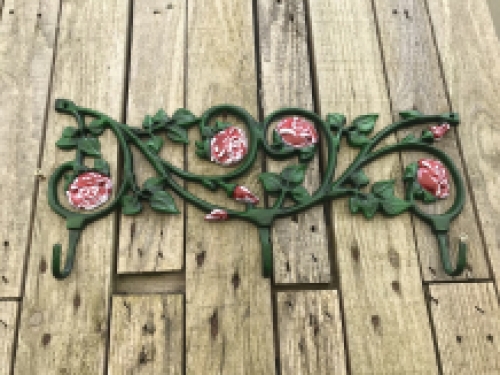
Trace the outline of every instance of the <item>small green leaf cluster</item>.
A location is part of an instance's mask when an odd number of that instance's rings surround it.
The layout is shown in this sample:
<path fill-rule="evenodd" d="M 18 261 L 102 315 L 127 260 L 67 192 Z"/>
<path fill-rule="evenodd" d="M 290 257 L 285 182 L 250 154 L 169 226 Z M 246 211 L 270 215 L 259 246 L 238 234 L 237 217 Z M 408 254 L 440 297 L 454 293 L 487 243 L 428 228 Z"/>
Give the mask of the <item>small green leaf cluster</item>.
<path fill-rule="evenodd" d="M 148 200 L 152 209 L 160 213 L 171 214 L 178 214 L 179 212 L 175 204 L 175 202 L 171 194 L 164 190 L 164 178 L 152 177 L 145 181 L 139 194 L 132 194 L 124 195 L 121 201 L 122 209 L 122 213 L 126 215 L 135 215 L 142 211 L 142 205 L 140 200 Z"/>
<path fill-rule="evenodd" d="M 189 111 L 185 109 L 177 109 L 170 119 L 166 113 L 162 108 L 153 116 L 146 115 L 142 124 L 143 129 L 149 131 L 151 135 L 151 139 L 145 143 L 156 153 L 158 153 L 164 143 L 162 138 L 152 135 L 152 131 L 163 129 L 166 131 L 166 135 L 172 142 L 185 144 L 189 144 L 189 141 L 186 126 L 196 120 L 196 117 Z"/>
<path fill-rule="evenodd" d="M 354 196 L 349 198 L 349 206 L 351 213 L 356 213 L 360 212 L 368 219 L 372 218 L 376 213 L 378 211 L 382 211 L 385 215 L 392 216 L 397 215 L 405 211 L 412 206 L 411 202 L 399 198 L 394 195 L 394 188 L 395 180 L 379 181 L 372 185 L 371 192 L 367 194 L 359 192 Z"/>
<path fill-rule="evenodd" d="M 362 147 L 370 142 L 370 138 L 366 136 L 374 130 L 375 123 L 378 118 L 378 114 L 369 114 L 360 116 L 353 120 L 352 124 L 349 128 L 347 135 L 348 142 L 350 146 L 355 147 Z"/>
<path fill-rule="evenodd" d="M 278 176 L 278 174 L 266 172 L 259 175 L 259 179 L 267 193 L 272 196 L 277 196 L 283 193 L 289 194 L 296 203 L 301 203 L 310 196 L 307 190 L 302 186 L 305 176 L 306 165 L 302 164 L 286 166 Z"/>
<path fill-rule="evenodd" d="M 433 203 L 437 201 L 437 197 L 432 194 L 426 190 L 417 182 L 417 178 L 418 164 L 415 162 L 409 164 L 405 169 L 404 176 L 403 178 L 406 183 L 406 188 L 410 193 L 414 199 L 419 200 L 426 204 Z"/>

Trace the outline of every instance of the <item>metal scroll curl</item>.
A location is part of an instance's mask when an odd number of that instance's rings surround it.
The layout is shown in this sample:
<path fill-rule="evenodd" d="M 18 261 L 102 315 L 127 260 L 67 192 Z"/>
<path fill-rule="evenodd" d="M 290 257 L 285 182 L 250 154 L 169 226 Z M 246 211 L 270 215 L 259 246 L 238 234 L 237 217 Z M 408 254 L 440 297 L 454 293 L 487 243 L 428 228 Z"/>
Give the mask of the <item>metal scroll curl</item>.
<path fill-rule="evenodd" d="M 63 164 L 55 170 L 48 182 L 48 203 L 55 212 L 65 218 L 69 232 L 69 247 L 63 266 L 61 258 L 61 244 L 54 245 L 52 271 L 55 278 L 63 279 L 71 274 L 79 238 L 86 225 L 105 216 L 120 206 L 124 215 L 135 215 L 141 212 L 144 203 L 148 202 L 153 210 L 167 214 L 179 213 L 170 191 L 174 193 L 206 213 L 205 220 L 210 221 L 238 219 L 250 222 L 258 228 L 262 254 L 262 271 L 264 278 L 273 275 L 272 245 L 270 241 L 270 229 L 275 219 L 293 215 L 330 200 L 348 198 L 350 213 L 361 214 L 370 220 L 377 212 L 392 217 L 408 210 L 428 224 L 436 236 L 444 271 L 451 276 L 461 275 L 465 267 L 467 247 L 465 240 L 461 239 L 456 264 L 452 264 L 449 249 L 448 232 L 451 221 L 461 212 L 465 199 L 465 190 L 461 176 L 453 162 L 448 156 L 432 145 L 452 127 L 460 124 L 457 113 L 425 115 L 417 111 L 400 112 L 401 120 L 389 125 L 371 137 L 378 115 L 370 114 L 357 117 L 347 126 L 344 114 L 330 113 L 323 119 L 313 112 L 298 108 L 285 108 L 272 113 L 261 122 L 256 121 L 244 108 L 226 104 L 209 108 L 199 118 L 186 109 L 179 109 L 169 117 L 162 109 L 152 116 L 146 116 L 141 127 L 131 127 L 94 110 L 78 106 L 70 100 L 58 99 L 55 103 L 55 111 L 73 116 L 78 126 L 65 128 L 56 144 L 61 150 L 75 150 L 75 160 Z M 158 134 L 163 131 L 172 142 L 188 144 L 188 130 L 194 126 L 199 126 L 201 141 L 196 142 L 197 157 L 223 165 L 237 167 L 224 175 L 198 175 L 178 168 L 158 155 L 165 142 Z M 406 166 L 404 173 L 405 196 L 401 198 L 394 194 L 395 180 L 377 181 L 371 184 L 362 168 L 387 154 L 412 150 L 422 151 L 432 156 Z M 279 173 L 264 172 L 258 176 L 265 192 L 277 198 L 271 207 L 256 207 L 260 199 L 246 187 L 238 185 L 234 180 L 249 171 L 256 159 L 259 148 L 269 158 L 280 160 L 298 156 L 298 163 L 286 167 Z M 123 155 L 123 178 L 113 200 L 99 209 L 111 197 L 112 183 L 109 164 L 102 157 L 99 138 L 107 128 L 115 134 Z M 189 182 L 200 184 L 210 191 L 221 189 L 231 198 L 242 203 L 242 211 L 217 206 L 195 196 L 174 180 L 173 175 Z M 311 195 L 303 185 L 307 166 L 318 150 L 318 140 L 324 138 L 327 149 L 327 163 L 320 187 Z M 135 146 L 154 168 L 157 174 L 138 186 L 134 173 L 131 146 Z M 337 179 L 333 179 L 342 137 L 346 138 L 349 145 L 359 149 L 359 153 L 347 169 Z M 422 124 L 438 123 L 423 132 L 420 136 L 410 135 L 398 142 L 375 149 L 387 137 L 399 130 Z M 428 214 L 419 208 L 417 201 L 428 204 L 449 196 L 451 180 L 455 189 L 454 202 L 446 212 L 439 214 Z M 78 209 L 70 211 L 59 202 L 57 187 L 62 179 L 68 201 Z M 229 123 L 214 120 L 222 114 L 235 116 L 244 126 L 244 130 Z M 279 122 L 272 134 L 272 142 L 267 141 L 268 128 L 275 122 Z M 84 158 L 94 158 L 94 167 L 84 165 Z M 293 206 L 284 206 L 286 198 L 293 200 Z"/>

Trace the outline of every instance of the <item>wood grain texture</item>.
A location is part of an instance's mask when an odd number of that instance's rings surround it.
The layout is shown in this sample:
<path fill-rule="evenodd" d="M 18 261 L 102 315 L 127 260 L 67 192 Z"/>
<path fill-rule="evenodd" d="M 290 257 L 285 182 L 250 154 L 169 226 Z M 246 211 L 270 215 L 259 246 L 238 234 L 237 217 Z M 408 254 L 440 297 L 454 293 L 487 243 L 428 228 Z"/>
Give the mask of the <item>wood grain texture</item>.
<path fill-rule="evenodd" d="M 280 342 L 281 374 L 321 375 L 334 374 L 338 375 L 347 374 L 345 358 L 344 342 L 338 295 L 334 290 L 317 291 L 277 292 L 278 329 Z"/>
<path fill-rule="evenodd" d="M 183 331 L 184 303 L 182 294 L 158 295 L 149 295 L 114 296 L 112 304 L 111 336 L 110 343 L 110 356 L 108 366 L 108 375 L 121 374 L 125 375 L 132 374 L 154 374 L 179 375 L 183 373 Z"/>
<path fill-rule="evenodd" d="M 437 339 L 440 358 L 444 375 L 477 374 L 491 375 L 500 373 L 500 309 L 493 283 L 453 283 L 455 284 L 430 285 L 430 303 Z"/>
<path fill-rule="evenodd" d="M 500 90 L 500 63 L 496 57 L 500 55 L 500 44 L 495 33 L 490 14 L 485 1 L 437 2 L 429 2 L 428 6 L 449 95 L 453 111 L 460 113 L 462 125 L 457 128 L 472 194 L 474 198 L 486 246 L 497 287 L 500 282 L 500 223 L 498 219 L 500 212 L 500 198 L 498 166 L 500 162 L 500 155 L 498 145 L 500 141 L 500 122 L 498 116 L 500 109 L 498 94 Z"/>
<path fill-rule="evenodd" d="M 307 45 L 307 33 L 303 2 L 297 0 L 282 2 L 267 0 L 259 0 L 258 9 L 261 74 L 261 93 L 264 116 L 282 107 L 298 107 L 313 110 L 309 57 Z M 272 235 L 274 258 L 274 282 L 279 284 L 286 283 L 327 283 L 331 280 L 328 250 L 328 241 L 324 215 L 324 209 L 321 205 L 312 208 L 294 218 L 289 217 L 276 220 L 273 226 Z M 307 169 L 304 185 L 311 195 L 320 186 L 319 151 Z M 279 173 L 287 166 L 298 162 L 297 157 L 287 161 L 277 161 L 267 158 L 266 167 L 268 172 Z M 275 199 L 271 198 L 270 202 L 271 206 Z"/>
<path fill-rule="evenodd" d="M 183 106 L 185 53 L 185 28 L 186 10 L 185 1 L 156 0 L 152 1 L 135 3 L 133 7 L 133 33 L 129 90 L 129 102 L 127 108 L 127 123 L 139 127 L 146 115 L 153 115 L 162 107 L 170 117 L 176 109 Z M 184 259 L 183 239 L 184 225 L 183 200 L 173 195 L 181 214 L 171 215 L 156 213 L 147 204 L 143 204 L 144 209 L 139 216 L 122 216 L 120 227 L 118 266 L 118 273 L 130 273 L 179 270 L 183 267 Z M 158 156 L 172 163 L 179 168 L 183 168 L 184 158 L 184 147 L 169 141 L 164 134 L 158 133 L 160 137 L 167 140 Z M 149 177 L 157 177 L 153 168 L 140 152 L 134 148 L 133 153 L 135 174 L 140 185 Z"/>
<path fill-rule="evenodd" d="M 394 122 L 399 119 L 399 112 L 415 108 L 426 114 L 446 113 L 450 111 L 445 92 L 445 88 L 433 39 L 427 11 L 422 1 L 410 0 L 392 0 L 388 1 L 375 1 L 376 14 L 380 31 L 382 49 L 387 76 Z M 470 194 L 467 192 L 464 209 L 451 226 L 449 234 L 451 242 L 450 252 L 453 262 L 458 250 L 458 238 L 465 234 L 468 238 L 468 268 L 460 277 L 450 277 L 444 273 L 438 250 L 438 243 L 429 226 L 415 216 L 413 221 L 415 226 L 416 238 L 422 274 L 425 281 L 439 281 L 470 278 L 485 279 L 490 277 L 488 266 L 478 224 Z M 441 140 L 434 145 L 451 157 L 465 179 L 465 175 L 460 154 L 455 131 L 452 130 Z M 429 213 L 442 213 L 450 207 L 455 197 L 453 189 L 449 197 L 422 208 Z M 403 152 L 402 159 L 405 166 L 429 155 L 421 152 Z M 399 132 L 398 138 L 402 139 L 409 134 L 420 135 L 422 130 L 427 129 L 434 123 Z M 464 123 L 459 127 L 468 125 Z"/>
<path fill-rule="evenodd" d="M 15 301 L 0 301 L 0 375 L 7 375 L 11 374 L 12 368 L 12 357 L 14 350 L 14 343 L 17 321 L 17 314 L 19 303 Z"/>
<path fill-rule="evenodd" d="M 249 224 L 234 220 L 223 222 L 209 223 L 204 221 L 205 213 L 188 204 L 187 211 L 186 263 L 186 375 L 211 374 L 240 374 L 263 375 L 274 374 L 275 370 L 270 289 L 269 279 L 262 279 L 261 252 L 257 229 Z M 211 106 L 226 103 L 242 106 L 253 116 L 257 114 L 255 61 L 251 3 L 228 0 L 206 1 L 195 0 L 188 3 L 188 53 L 187 107 L 198 115 Z M 188 149 L 188 168 L 191 172 L 208 175 L 227 173 L 223 168 L 211 163 L 202 161 L 196 157 L 194 146 L 190 145 Z M 196 196 L 227 208 L 232 203 L 223 192 L 212 193 L 198 185 L 188 184 L 189 190 Z M 252 170 L 243 178 L 239 179 L 239 184 L 246 186 L 258 196 L 263 197 L 258 178 L 262 158 L 258 157 Z M 190 136 L 191 143 L 200 135 L 197 128 Z M 230 206 L 240 210 L 244 208 L 241 204 Z M 234 118 L 228 117 L 228 121 L 234 122 Z"/>
<path fill-rule="evenodd" d="M 116 242 L 114 236 L 115 214 L 102 219 L 86 228 L 79 243 L 74 267 L 70 276 L 62 281 L 56 280 L 51 273 L 52 245 L 61 242 L 65 259 L 68 242 L 68 233 L 63 219 L 54 213 L 47 204 L 47 180 L 40 184 L 20 325 L 15 371 L 19 374 L 69 374 L 92 375 L 104 372 L 105 347 L 107 342 L 110 283 L 114 248 Z M 69 98 L 79 105 L 96 109 L 119 120 L 123 109 L 124 77 L 128 8 L 120 1 L 89 0 L 76 2 L 62 2 L 53 83 L 50 94 L 50 107 L 42 166 L 42 170 L 49 176 L 61 163 L 74 158 L 74 152 L 66 153 L 56 148 L 55 143 L 60 137 L 64 127 L 75 124 L 74 118 L 56 113 L 53 108 L 56 98 Z M 110 163 L 112 176 L 116 176 L 118 151 L 114 135 L 107 130 L 100 138 L 103 157 Z"/>
<path fill-rule="evenodd" d="M 2 179 L 0 186 L 0 249 L 0 297 L 20 297 L 24 266 L 28 245 L 29 231 L 34 204 L 33 200 L 37 178 L 35 174 L 38 164 L 52 63 L 55 44 L 55 34 L 59 5 L 59 1 L 46 2 L 5 0 L 5 9 L 0 27 L 0 124 L 0 157 L 2 161 L 0 168 Z"/>
<path fill-rule="evenodd" d="M 342 304 L 352 374 L 438 374 L 437 366 L 422 287 L 411 224 L 409 214 L 401 215 L 394 219 L 377 216 L 369 222 L 360 215 L 351 215 L 344 200 L 333 205 L 332 218 L 335 228 L 336 254 L 339 267 Z M 311 20 L 313 53 L 318 84 L 320 108 L 323 116 L 330 112 L 340 112 L 346 115 L 348 123 L 358 116 L 369 113 L 380 113 L 375 132 L 390 123 L 390 111 L 371 3 L 363 1 L 343 1 L 323 0 L 308 2 Z M 401 167 L 397 154 L 377 161 L 364 169 L 372 182 L 401 177 Z M 339 173 L 347 167 L 358 152 L 343 141 L 339 155 Z M 387 141 L 395 142 L 393 137 Z"/>

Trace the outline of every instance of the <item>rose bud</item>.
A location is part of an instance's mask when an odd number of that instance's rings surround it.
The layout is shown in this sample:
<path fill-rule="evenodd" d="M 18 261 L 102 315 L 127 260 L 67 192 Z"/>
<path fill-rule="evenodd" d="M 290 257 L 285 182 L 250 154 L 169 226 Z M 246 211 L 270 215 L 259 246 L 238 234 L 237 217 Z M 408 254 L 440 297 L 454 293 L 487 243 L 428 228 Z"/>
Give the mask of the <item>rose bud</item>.
<path fill-rule="evenodd" d="M 231 126 L 219 132 L 212 137 L 210 142 L 211 146 L 211 160 L 220 165 L 229 166 L 237 163 L 242 160 L 247 153 L 248 149 L 248 144 L 246 136 L 243 130 L 233 126 Z"/>
<path fill-rule="evenodd" d="M 450 125 L 447 123 L 443 123 L 436 126 L 432 126 L 430 129 L 430 130 L 433 135 L 435 140 L 440 140 L 446 133 L 450 128 Z"/>
<path fill-rule="evenodd" d="M 418 169 L 417 173 L 418 183 L 426 190 L 438 198 L 442 199 L 448 197 L 450 190 L 450 186 L 447 171 L 443 164 L 439 161 L 431 159 L 422 159 L 418 161 Z"/>
<path fill-rule="evenodd" d="M 295 148 L 303 148 L 314 144 L 318 142 L 318 134 L 313 124 L 302 117 L 293 116 L 295 117 L 287 117 L 281 120 L 279 124 L 277 125 L 276 130 L 283 140 L 284 143 Z"/>
<path fill-rule="evenodd" d="M 233 192 L 233 198 L 234 200 L 242 202 L 252 204 L 256 204 L 259 202 L 259 198 L 252 193 L 249 189 L 244 186 L 236 186 L 236 187 Z"/>
<path fill-rule="evenodd" d="M 109 200 L 112 190 L 112 182 L 110 178 L 102 174 L 94 172 L 85 172 L 78 176 L 71 184 L 66 192 L 66 194 L 70 204 L 74 207 L 87 210 L 91 210 L 100 206 Z"/>
<path fill-rule="evenodd" d="M 221 221 L 226 220 L 228 219 L 228 215 L 226 211 L 221 209 L 214 209 L 209 214 L 205 216 L 205 220 L 210 221 Z"/>

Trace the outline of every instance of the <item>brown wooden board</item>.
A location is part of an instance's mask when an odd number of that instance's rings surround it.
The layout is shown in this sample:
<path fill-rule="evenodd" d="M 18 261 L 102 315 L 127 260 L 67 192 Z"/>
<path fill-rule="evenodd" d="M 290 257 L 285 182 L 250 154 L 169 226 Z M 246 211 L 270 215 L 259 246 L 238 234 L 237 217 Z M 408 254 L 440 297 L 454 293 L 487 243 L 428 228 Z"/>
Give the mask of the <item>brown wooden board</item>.
<path fill-rule="evenodd" d="M 271 304 L 270 280 L 262 278 L 261 252 L 257 229 L 249 224 L 233 220 L 211 223 L 204 221 L 205 213 L 188 204 L 187 211 L 186 266 L 186 375 L 211 374 L 275 374 Z M 187 86 L 187 107 L 198 115 L 213 105 L 228 103 L 244 107 L 253 116 L 257 116 L 256 79 L 252 17 L 252 3 L 228 0 L 211 1 L 188 1 Z M 228 171 L 211 163 L 202 161 L 195 155 L 194 140 L 199 139 L 199 132 L 197 128 L 190 136 L 187 157 L 189 171 L 199 174 L 222 174 Z M 188 189 L 196 196 L 226 207 L 243 210 L 243 206 L 232 202 L 224 192 L 213 193 L 199 185 L 189 184 Z M 260 197 L 264 196 L 257 179 L 262 161 L 260 156 L 249 174 L 238 181 Z M 233 118 L 228 116 L 227 120 L 237 124 Z"/>
<path fill-rule="evenodd" d="M 11 374 L 12 368 L 12 357 L 14 350 L 14 343 L 17 321 L 17 315 L 19 303 L 16 301 L 0 301 L 0 375 L 7 375 Z"/>
<path fill-rule="evenodd" d="M 321 375 L 334 374 L 338 375 L 347 374 L 341 316 L 337 291 L 331 290 L 313 291 L 277 292 L 278 328 L 280 344 L 280 365 L 282 374 L 296 374 Z"/>
<path fill-rule="evenodd" d="M 186 12 L 185 1 L 157 0 L 137 3 L 133 5 L 132 46 L 130 66 L 129 93 L 127 107 L 127 124 L 140 127 L 146 115 L 152 116 L 162 107 L 170 117 L 177 108 L 183 107 L 185 54 L 185 28 Z M 139 216 L 122 216 L 120 226 L 118 266 L 118 274 L 130 273 L 179 270 L 183 267 L 184 259 L 183 245 L 184 219 L 184 209 L 177 215 L 167 215 L 154 212 L 147 204 L 143 204 L 144 209 Z M 166 142 L 158 156 L 183 169 L 184 157 L 184 147 L 168 140 L 163 133 L 161 137 Z M 140 186 L 148 177 L 156 177 L 155 170 L 135 147 L 133 153 L 135 175 Z M 181 208 L 183 204 L 182 200 L 175 196 L 176 205 Z"/>
<path fill-rule="evenodd" d="M 370 222 L 360 215 L 352 216 L 345 200 L 333 203 L 332 215 L 340 280 L 340 287 L 351 372 L 355 374 L 437 374 L 438 370 L 423 292 L 410 217 L 406 214 L 390 219 L 378 215 Z M 347 0 L 343 1 L 324 0 L 308 2 L 312 33 L 312 50 L 318 86 L 320 110 L 323 117 L 330 112 L 345 113 L 348 123 L 361 114 L 380 113 L 374 132 L 391 123 L 389 102 L 371 2 Z M 394 178 L 401 179 L 402 173 L 399 156 L 395 154 L 374 163 L 364 169 L 372 182 Z M 339 153 L 338 174 L 346 168 L 357 153 L 343 141 Z M 396 141 L 394 136 L 387 141 Z"/>
<path fill-rule="evenodd" d="M 110 355 L 108 365 L 108 375 L 121 374 L 125 375 L 132 374 L 159 374 L 172 375 L 182 374 L 184 366 L 183 359 L 183 333 L 184 303 L 182 294 L 114 296 L 112 306 L 111 333 L 110 340 Z"/>
<path fill-rule="evenodd" d="M 500 56 L 500 47 L 486 2 L 468 0 L 459 2 L 447 0 L 439 2 L 427 2 L 432 23 L 452 109 L 460 114 L 462 125 L 457 128 L 468 177 L 468 181 L 475 204 L 497 288 L 500 281 L 500 222 L 498 218 L 500 214 L 500 177 L 498 173 L 500 162 L 499 144 L 500 140 L 500 122 L 498 116 L 500 112 L 500 102 L 497 95 L 500 90 L 500 62 L 494 56 Z"/>
<path fill-rule="evenodd" d="M 37 174 L 48 93 L 55 43 L 55 33 L 59 8 L 59 1 L 43 2 L 5 0 L 5 9 L 0 26 L 0 114 L 0 156 L 0 175 L 2 179 L 0 186 L 0 279 L 0 297 L 20 297 L 22 293 L 22 282 L 32 216 L 36 186 Z"/>
<path fill-rule="evenodd" d="M 380 33 L 380 39 L 383 52 L 384 65 L 387 75 L 394 122 L 399 119 L 399 112 L 415 108 L 426 114 L 443 113 L 450 111 L 446 95 L 444 83 L 439 65 L 439 60 L 432 36 L 432 32 L 427 11 L 423 2 L 414 0 L 393 0 L 389 1 L 375 1 L 375 7 Z M 458 239 L 465 234 L 468 238 L 467 270 L 461 275 L 453 278 L 444 273 L 439 254 L 437 241 L 429 226 L 417 218 L 413 219 L 422 274 L 425 281 L 438 281 L 469 278 L 484 279 L 490 276 L 479 228 L 470 194 L 467 194 L 464 209 L 453 223 L 449 234 L 451 242 L 450 251 L 453 261 L 458 250 Z M 451 157 L 465 178 L 456 131 L 449 131 L 444 138 L 434 145 Z M 453 202 L 455 193 L 452 188 L 450 196 L 431 205 L 422 207 L 426 212 L 433 213 L 445 212 Z M 430 156 L 419 152 L 404 152 L 401 157 L 404 165 Z M 400 132 L 397 138 L 402 139 L 409 134 L 420 135 L 422 130 L 428 129 L 431 125 L 427 124 Z M 465 123 L 459 126 L 468 126 Z"/>
<path fill-rule="evenodd" d="M 261 0 L 257 2 L 258 12 L 259 43 L 261 74 L 261 92 L 262 106 L 265 116 L 282 107 L 299 107 L 313 110 L 310 65 L 307 44 L 307 30 L 303 2 L 297 1 L 278 2 L 269 0 Z M 288 217 L 276 220 L 273 226 L 272 238 L 274 257 L 274 282 L 278 284 L 289 283 L 327 283 L 331 280 L 328 250 L 328 241 L 324 215 L 324 209 L 321 205 L 310 209 L 292 218 Z M 309 164 L 304 182 L 306 188 L 311 195 L 320 185 L 319 153 Z M 275 161 L 269 158 L 266 160 L 267 172 L 279 173 L 288 165 L 297 164 L 297 158 L 285 161 Z M 274 204 L 274 199 L 270 197 L 270 204 Z M 267 135 L 271 140 L 271 134 Z"/>
<path fill-rule="evenodd" d="M 17 374 L 65 374 L 94 375 L 104 372 L 105 351 L 108 334 L 108 319 L 112 262 L 115 243 L 114 231 L 116 218 L 113 214 L 87 227 L 81 237 L 73 270 L 70 276 L 62 281 L 56 280 L 51 273 L 52 245 L 58 242 L 62 244 L 64 260 L 68 244 L 68 233 L 64 220 L 54 213 L 47 204 L 47 179 L 39 186 L 25 291 L 23 300 L 15 368 Z M 56 148 L 55 144 L 66 126 L 75 126 L 75 121 L 72 117 L 59 114 L 53 110 L 55 98 L 69 98 L 79 105 L 97 109 L 119 120 L 123 110 L 126 40 L 128 8 L 122 1 L 87 0 L 79 2 L 62 2 L 53 79 L 50 93 L 50 103 L 42 165 L 42 171 L 49 177 L 61 163 L 74 158 L 74 152 L 66 153 Z M 108 130 L 100 138 L 103 156 L 109 163 L 116 187 L 117 147 L 113 134 Z"/>
<path fill-rule="evenodd" d="M 429 285 L 429 292 L 430 296 L 429 301 L 436 333 L 439 355 L 444 375 L 477 374 L 491 375 L 500 373 L 500 309 L 493 283 L 455 283 L 453 284 Z"/>

